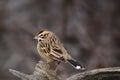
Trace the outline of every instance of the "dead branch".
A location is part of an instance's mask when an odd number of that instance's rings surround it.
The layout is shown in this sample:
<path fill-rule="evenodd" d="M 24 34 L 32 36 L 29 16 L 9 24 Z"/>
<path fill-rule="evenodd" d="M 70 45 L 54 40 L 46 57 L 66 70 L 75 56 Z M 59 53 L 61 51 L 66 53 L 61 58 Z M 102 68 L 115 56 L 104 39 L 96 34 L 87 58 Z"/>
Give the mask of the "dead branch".
<path fill-rule="evenodd" d="M 120 67 L 116 67 L 112 68 L 108 68 L 96 69 L 88 71 L 83 72 L 72 76 L 66 79 L 69 80 L 107 80 L 105 79 L 110 80 L 120 80 Z M 60 80 L 60 76 L 59 78 L 53 71 L 49 70 L 49 65 L 41 61 L 40 60 L 38 64 L 36 64 L 35 70 L 32 75 L 25 74 L 15 70 L 9 69 L 10 72 L 14 75 L 22 79 L 23 80 Z"/>
<path fill-rule="evenodd" d="M 60 80 L 58 76 L 51 70 L 49 70 L 49 68 L 48 64 L 45 63 L 41 61 L 40 60 L 38 64 L 36 64 L 35 70 L 32 75 L 25 74 L 15 70 L 9 69 L 9 70 L 13 75 L 18 77 L 22 79 L 23 80 Z"/>
<path fill-rule="evenodd" d="M 85 72 L 74 75 L 68 78 L 67 80 L 120 80 L 120 67 L 115 67 L 113 68 L 108 68 L 96 69 L 88 71 L 85 71 Z"/>

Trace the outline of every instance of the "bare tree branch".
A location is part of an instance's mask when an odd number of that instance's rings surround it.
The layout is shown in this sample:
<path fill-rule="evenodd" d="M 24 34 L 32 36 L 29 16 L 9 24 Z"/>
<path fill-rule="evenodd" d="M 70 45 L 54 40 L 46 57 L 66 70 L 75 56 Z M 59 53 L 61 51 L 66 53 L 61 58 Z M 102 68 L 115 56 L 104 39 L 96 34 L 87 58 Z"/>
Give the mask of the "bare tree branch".
<path fill-rule="evenodd" d="M 84 73 L 80 73 L 72 76 L 67 79 L 68 80 L 120 80 L 120 67 L 113 67 L 115 68 L 110 68 L 96 69 L 92 70 L 83 72 Z"/>
<path fill-rule="evenodd" d="M 49 70 L 49 68 L 48 64 L 45 63 L 41 61 L 40 60 L 38 64 L 36 64 L 35 70 L 32 75 L 25 74 L 15 70 L 9 69 L 10 72 L 14 75 L 22 79 L 23 80 L 60 80 L 58 76 L 56 76 L 56 75 L 53 71 Z"/>
<path fill-rule="evenodd" d="M 87 71 L 80 73 L 79 73 L 68 78 L 66 79 L 69 80 L 107 80 L 105 79 L 110 80 L 120 80 L 120 67 L 115 67 L 113 68 L 108 68 L 96 69 L 88 71 Z M 53 71 L 49 70 L 49 65 L 41 61 L 38 61 L 40 62 L 36 65 L 35 70 L 32 75 L 25 74 L 15 70 L 9 69 L 10 72 L 14 75 L 22 79 L 23 80 L 60 80 L 60 79 Z"/>

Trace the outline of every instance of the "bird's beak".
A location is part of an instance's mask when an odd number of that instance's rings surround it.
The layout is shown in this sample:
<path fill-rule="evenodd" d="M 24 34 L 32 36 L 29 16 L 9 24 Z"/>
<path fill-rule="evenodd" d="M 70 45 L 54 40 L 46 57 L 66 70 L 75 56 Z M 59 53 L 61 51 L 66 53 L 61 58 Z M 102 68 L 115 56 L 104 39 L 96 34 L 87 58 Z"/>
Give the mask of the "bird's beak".
<path fill-rule="evenodd" d="M 38 36 L 35 36 L 34 39 L 38 39 Z"/>

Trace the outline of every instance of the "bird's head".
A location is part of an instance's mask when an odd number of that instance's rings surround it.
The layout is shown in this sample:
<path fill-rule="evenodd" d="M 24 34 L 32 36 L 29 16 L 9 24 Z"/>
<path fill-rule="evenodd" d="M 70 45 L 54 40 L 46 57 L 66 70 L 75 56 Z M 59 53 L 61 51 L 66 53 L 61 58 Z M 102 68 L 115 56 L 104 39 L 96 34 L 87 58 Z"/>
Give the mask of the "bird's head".
<path fill-rule="evenodd" d="M 51 31 L 45 30 L 40 30 L 40 32 L 33 38 L 36 39 L 39 41 L 47 40 L 51 37 L 53 33 Z"/>

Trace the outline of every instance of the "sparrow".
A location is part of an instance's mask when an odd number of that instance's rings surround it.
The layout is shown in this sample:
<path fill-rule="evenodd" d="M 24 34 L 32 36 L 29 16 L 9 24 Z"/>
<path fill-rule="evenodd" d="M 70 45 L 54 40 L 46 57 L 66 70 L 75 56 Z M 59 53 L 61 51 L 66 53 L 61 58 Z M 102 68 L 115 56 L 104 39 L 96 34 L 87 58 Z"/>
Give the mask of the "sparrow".
<path fill-rule="evenodd" d="M 85 70 L 85 68 L 80 64 L 73 58 L 72 58 L 68 52 L 63 45 L 63 43 L 61 43 L 59 38 L 51 31 L 47 30 L 43 29 L 45 30 L 40 30 L 39 33 L 33 38 L 35 39 L 39 42 L 37 44 L 37 49 L 40 56 L 48 63 L 55 62 L 56 64 L 55 72 L 57 71 L 58 67 L 58 66 L 61 62 L 65 62 L 65 63 L 67 62 L 71 64 L 75 69 Z"/>

